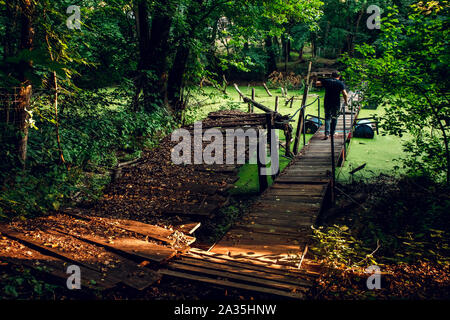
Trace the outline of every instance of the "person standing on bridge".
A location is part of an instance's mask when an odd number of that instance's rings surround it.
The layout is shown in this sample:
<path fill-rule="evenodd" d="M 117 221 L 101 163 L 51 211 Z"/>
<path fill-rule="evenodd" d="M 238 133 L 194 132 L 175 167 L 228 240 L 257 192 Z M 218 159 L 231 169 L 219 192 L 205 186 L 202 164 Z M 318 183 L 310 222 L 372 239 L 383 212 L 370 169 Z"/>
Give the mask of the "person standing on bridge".
<path fill-rule="evenodd" d="M 340 106 L 340 94 L 342 93 L 344 100 L 345 105 L 349 104 L 348 103 L 348 96 L 343 81 L 340 80 L 340 73 L 336 71 L 332 73 L 332 79 L 320 79 L 316 82 L 316 86 L 321 86 L 325 88 L 324 108 L 325 110 L 325 135 L 323 140 L 327 140 L 329 138 L 330 134 L 334 134 L 337 122 L 337 117 L 339 112 Z"/>

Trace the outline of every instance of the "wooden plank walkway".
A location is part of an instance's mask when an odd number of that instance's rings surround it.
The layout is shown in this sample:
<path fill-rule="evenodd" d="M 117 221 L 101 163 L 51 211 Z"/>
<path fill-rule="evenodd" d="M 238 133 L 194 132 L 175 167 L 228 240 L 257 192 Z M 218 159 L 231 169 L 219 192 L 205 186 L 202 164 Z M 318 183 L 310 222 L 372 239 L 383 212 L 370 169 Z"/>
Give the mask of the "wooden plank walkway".
<path fill-rule="evenodd" d="M 298 267 L 307 252 L 307 245 L 312 233 L 311 227 L 315 222 L 320 212 L 331 181 L 331 140 L 323 140 L 323 125 L 314 135 L 286 169 L 277 177 L 272 186 L 265 191 L 244 217 L 229 230 L 225 236 L 208 251 L 193 249 L 170 262 L 167 269 L 161 271 L 163 275 L 195 280 L 212 284 L 221 285 L 280 296 L 301 299 L 305 297 L 317 274 Z M 336 164 L 341 164 L 345 161 L 344 146 L 344 116 L 339 116 L 334 143 Z M 345 121 L 347 142 L 350 138 L 351 120 L 356 121 L 358 111 L 352 116 L 347 109 Z"/>
<path fill-rule="evenodd" d="M 331 178 L 330 140 L 322 141 L 320 129 L 292 162 L 276 179 L 273 185 L 265 191 L 244 217 L 209 251 L 189 248 L 196 238 L 190 235 L 199 227 L 200 223 L 187 223 L 180 226 L 187 234 L 127 219 L 115 219 L 82 215 L 75 209 L 69 209 L 63 214 L 38 218 L 33 223 L 21 222 L 0 225 L 0 261 L 18 265 L 25 265 L 38 271 L 45 272 L 64 287 L 67 279 L 66 266 L 73 264 L 82 268 L 82 286 L 103 290 L 111 289 L 120 284 L 139 290 L 143 290 L 156 282 L 163 276 L 194 280 L 210 284 L 234 288 L 287 298 L 304 299 L 318 274 L 298 267 L 306 253 L 312 226 L 321 210 Z M 202 210 L 208 216 L 218 203 L 225 203 L 227 199 L 223 195 L 230 186 L 211 186 L 203 189 L 200 184 L 183 186 L 205 194 L 202 204 L 194 208 L 186 207 L 172 209 L 188 214 Z M 334 158 L 337 163 L 345 161 L 343 134 L 336 134 Z M 230 179 L 236 175 L 236 167 L 223 167 L 217 171 L 229 172 Z M 343 118 L 339 117 L 337 128 L 338 132 L 343 129 Z M 351 128 L 349 115 L 346 119 L 346 127 Z M 199 167 L 201 171 L 211 169 L 206 167 Z"/>
<path fill-rule="evenodd" d="M 40 272 L 44 272 L 57 283 L 64 287 L 69 276 L 66 272 L 68 265 L 80 266 L 82 286 L 98 290 L 112 289 L 121 284 L 137 290 L 143 290 L 160 280 L 162 275 L 154 270 L 161 267 L 178 253 L 187 251 L 196 238 L 176 230 L 172 230 L 131 220 L 102 218 L 102 217 L 83 216 L 73 210 L 65 215 L 60 215 L 38 218 L 36 224 L 16 223 L 8 225 L 0 224 L 0 261 L 19 266 L 26 266 Z M 199 223 L 183 226 L 187 234 L 198 227 Z"/>

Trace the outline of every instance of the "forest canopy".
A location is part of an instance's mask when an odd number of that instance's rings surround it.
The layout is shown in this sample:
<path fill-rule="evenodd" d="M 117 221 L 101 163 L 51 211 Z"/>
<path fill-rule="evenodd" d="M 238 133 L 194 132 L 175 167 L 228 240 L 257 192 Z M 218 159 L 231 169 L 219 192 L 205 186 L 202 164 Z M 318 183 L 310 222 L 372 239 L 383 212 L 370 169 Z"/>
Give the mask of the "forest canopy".
<path fill-rule="evenodd" d="M 92 1 L 11 0 L 0 2 L 0 61 L 1 113 L 1 180 L 14 185 L 18 179 L 28 180 L 30 188 L 44 188 L 35 199 L 24 199 L 23 195 L 9 194 L 2 199 L 29 203 L 23 207 L 42 208 L 59 205 L 60 201 L 78 189 L 85 171 L 110 169 L 121 159 L 138 155 L 145 148 L 153 145 L 173 128 L 190 121 L 187 115 L 194 105 L 192 98 L 205 83 L 221 90 L 233 81 L 266 81 L 273 72 L 289 72 L 305 76 L 308 60 L 341 58 L 334 66 L 343 70 L 350 84 L 368 83 L 367 97 L 390 105 L 384 126 L 390 133 L 400 135 L 406 131 L 418 138 L 405 147 L 412 155 L 407 166 L 430 174 L 439 180 L 448 180 L 448 1 L 415 2 L 411 0 L 352 1 L 286 0 L 281 1 L 231 0 L 134 0 Z M 368 28 L 366 24 L 374 12 L 368 11 L 369 4 L 381 8 L 382 28 Z M 424 125 L 431 130 L 420 130 Z M 311 52 L 305 56 L 305 47 Z"/>

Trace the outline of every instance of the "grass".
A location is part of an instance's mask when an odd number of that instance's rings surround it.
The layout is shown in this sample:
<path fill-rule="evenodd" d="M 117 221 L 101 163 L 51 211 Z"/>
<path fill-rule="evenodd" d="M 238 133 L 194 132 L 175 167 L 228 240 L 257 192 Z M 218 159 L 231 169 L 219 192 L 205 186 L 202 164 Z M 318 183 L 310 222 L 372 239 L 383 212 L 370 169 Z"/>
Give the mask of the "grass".
<path fill-rule="evenodd" d="M 223 109 L 235 109 L 248 112 L 248 103 L 239 102 L 239 95 L 233 87 L 227 89 L 227 95 L 221 94 L 218 90 L 211 87 L 204 87 L 202 92 L 197 94 L 193 97 L 193 101 L 203 101 L 202 106 L 195 109 L 187 114 L 187 118 L 192 122 L 205 118 L 211 112 Z M 264 105 L 273 109 L 275 105 L 275 96 L 279 96 L 279 105 L 278 112 L 284 115 L 294 115 L 300 106 L 303 93 L 301 90 L 288 90 L 288 97 L 296 96 L 292 109 L 289 105 L 285 106 L 285 99 L 281 97 L 281 89 L 269 89 L 274 96 L 270 98 L 262 86 L 255 86 L 255 100 Z M 256 164 L 246 164 L 241 167 L 239 174 L 240 180 L 236 183 L 233 193 L 246 194 L 258 193 L 259 189 L 259 185 Z M 289 164 L 289 160 L 283 156 L 285 151 L 280 148 L 280 170 L 282 170 Z M 317 115 L 317 101 L 307 109 L 307 114 Z M 240 88 L 243 94 L 250 97 L 252 88 L 248 86 L 241 86 Z M 297 127 L 298 114 L 294 117 L 295 121 L 290 124 L 293 126 L 293 135 Z M 321 98 L 323 102 L 324 91 L 311 91 L 310 94 L 318 94 Z M 285 137 L 283 132 L 279 130 L 279 135 L 280 141 L 285 142 Z M 316 97 L 308 97 L 307 104 L 314 101 Z M 312 136 L 312 134 L 306 134 L 306 143 Z M 321 115 L 324 115 L 323 103 L 321 103 Z M 254 113 L 264 113 L 255 107 Z M 271 177 L 268 177 L 269 185 L 273 182 Z M 302 138 L 299 148 L 303 148 L 303 142 Z M 293 143 L 291 143 L 291 151 L 293 147 Z"/>
<path fill-rule="evenodd" d="M 347 182 L 351 180 L 350 171 L 365 163 L 365 168 L 354 174 L 354 180 L 369 179 L 372 177 L 378 176 L 382 173 L 397 176 L 405 171 L 395 168 L 400 164 L 396 160 L 404 157 L 405 155 L 403 151 L 402 144 L 407 138 L 402 138 L 386 134 L 380 129 L 379 135 L 375 134 L 374 139 L 360 138 L 352 138 L 349 150 L 349 155 L 338 177 L 338 181 L 343 182 Z M 359 118 L 374 116 L 383 117 L 385 113 L 383 108 L 381 107 L 375 110 L 363 109 L 360 111 Z"/>
<path fill-rule="evenodd" d="M 354 174 L 353 179 L 358 180 L 377 176 L 381 173 L 397 175 L 403 171 L 396 168 L 397 163 L 395 160 L 403 157 L 402 143 L 404 139 L 394 136 L 386 135 L 381 131 L 373 139 L 355 138 L 351 140 L 348 158 L 339 173 L 338 182 L 348 182 L 351 178 L 349 172 L 355 168 L 365 163 L 366 165 L 364 169 Z M 198 93 L 194 95 L 192 102 L 198 101 L 201 106 L 188 113 L 188 118 L 193 122 L 204 118 L 211 112 L 223 109 L 237 109 L 247 112 L 248 108 L 247 104 L 239 101 L 239 96 L 232 86 L 228 88 L 226 95 L 211 87 L 205 87 Z M 255 100 L 268 107 L 274 108 L 276 94 L 280 97 L 278 111 L 284 115 L 293 115 L 300 106 L 303 92 L 299 90 L 290 90 L 288 96 L 296 96 L 293 108 L 285 105 L 279 88 L 270 88 L 273 97 L 269 97 L 262 86 L 255 86 Z M 241 167 L 239 174 L 240 179 L 235 185 L 234 193 L 245 194 L 258 192 L 257 164 L 247 164 Z M 359 114 L 359 118 L 374 116 L 383 117 L 384 109 L 380 107 L 376 110 L 362 109 Z M 324 116 L 323 103 L 324 90 L 317 91 L 313 90 L 309 94 L 318 94 L 321 98 L 320 115 Z M 282 156 L 284 150 L 280 149 L 280 169 L 283 170 L 290 161 Z M 318 115 L 317 102 L 307 108 L 306 114 Z M 251 87 L 241 85 L 240 89 L 247 96 L 251 96 Z M 294 128 L 294 135 L 296 129 L 298 117 L 296 115 L 295 122 L 291 123 Z M 307 104 L 313 102 L 316 97 L 308 97 Z M 280 131 L 280 140 L 285 141 L 284 133 Z M 307 133 L 306 142 L 313 136 Z M 256 113 L 264 112 L 255 108 Z M 271 176 L 268 183 L 272 183 Z M 300 148 L 304 145 L 300 143 Z"/>

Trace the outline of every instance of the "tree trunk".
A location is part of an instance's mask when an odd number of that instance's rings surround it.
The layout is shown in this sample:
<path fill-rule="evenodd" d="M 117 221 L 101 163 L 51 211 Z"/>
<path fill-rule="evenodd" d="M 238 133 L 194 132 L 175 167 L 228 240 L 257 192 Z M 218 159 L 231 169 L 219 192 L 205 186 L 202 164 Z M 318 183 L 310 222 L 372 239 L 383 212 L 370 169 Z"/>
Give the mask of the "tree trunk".
<path fill-rule="evenodd" d="M 291 61 L 291 50 L 292 52 L 291 45 L 291 41 L 289 38 L 287 41 L 287 60 L 288 62 Z"/>
<path fill-rule="evenodd" d="M 136 93 L 133 103 L 136 109 L 141 91 L 142 91 L 144 100 L 144 109 L 149 112 L 153 111 L 155 103 L 161 103 L 167 107 L 168 102 L 167 91 L 168 69 L 169 41 L 170 31 L 174 9 L 169 0 L 161 1 L 156 7 L 153 12 L 151 30 L 149 29 L 148 14 L 148 9 L 146 0 L 140 0 L 137 6 L 137 26 L 139 42 L 140 58 L 138 69 L 138 74 L 135 81 Z M 154 72 L 150 78 L 148 75 L 148 71 Z"/>
<path fill-rule="evenodd" d="M 6 1 L 6 14 L 5 31 L 5 35 L 3 43 L 4 49 L 4 61 L 9 57 L 13 56 L 15 51 L 13 46 L 14 42 L 14 36 L 16 29 L 16 23 L 18 7 L 17 6 L 17 2 L 13 0 L 14 1 Z"/>
<path fill-rule="evenodd" d="M 32 70 L 32 61 L 28 60 L 24 60 L 19 63 L 18 70 L 18 78 L 21 84 L 15 105 L 15 117 L 16 121 L 15 125 L 17 129 L 16 143 L 17 154 L 20 160 L 25 165 L 27 154 L 28 130 L 28 125 L 29 115 L 27 110 L 29 110 L 32 87 L 30 82 L 27 78 L 27 74 Z M 20 0 L 20 17 L 21 27 L 19 50 L 32 50 L 33 45 L 34 31 L 32 24 L 32 19 L 34 7 L 31 0 Z"/>
<path fill-rule="evenodd" d="M 148 96 L 147 91 L 148 82 L 147 75 L 145 71 L 150 69 L 150 62 L 149 58 L 150 52 L 150 33 L 148 19 L 148 8 L 146 0 L 139 0 L 135 7 L 136 25 L 136 29 L 138 38 L 139 48 L 139 60 L 137 68 L 137 74 L 135 80 L 135 95 L 133 99 L 133 109 L 138 112 L 139 108 L 139 98 L 142 92 L 144 92 L 144 108 L 146 103 L 149 103 L 145 97 Z"/>
<path fill-rule="evenodd" d="M 268 55 L 267 66 L 267 73 L 268 75 L 277 70 L 276 61 L 276 57 L 274 48 L 272 40 L 273 39 L 269 36 L 268 35 L 265 39 L 265 43 L 266 49 Z"/>
<path fill-rule="evenodd" d="M 137 33 L 139 41 L 139 49 L 140 57 L 138 65 L 138 70 L 148 70 L 151 66 L 149 58 L 150 50 L 150 32 L 148 20 L 148 8 L 146 0 L 140 0 L 137 4 L 136 15 Z"/>
<path fill-rule="evenodd" d="M 152 65 L 152 69 L 155 73 L 155 80 L 151 82 L 151 88 L 149 88 L 150 93 L 160 102 L 167 106 L 168 102 L 167 92 L 168 70 L 168 57 L 170 48 L 169 43 L 170 30 L 172 23 L 173 10 L 169 0 L 164 0 L 156 10 L 152 18 L 152 24 L 150 42 L 149 46 L 151 47 L 149 58 Z"/>
<path fill-rule="evenodd" d="M 167 93 L 169 104 L 175 112 L 175 114 L 179 113 L 184 109 L 183 102 L 182 92 L 184 75 L 190 51 L 186 43 L 182 42 L 178 48 L 173 64 L 173 66 L 169 73 Z"/>
<path fill-rule="evenodd" d="M 311 51 L 312 57 L 316 57 L 317 53 L 316 38 L 316 37 L 313 33 L 311 36 L 311 43 L 312 53 Z"/>
<path fill-rule="evenodd" d="M 304 45 L 305 44 L 303 44 L 300 49 L 299 52 L 299 56 L 298 60 L 300 61 L 304 60 L 303 59 Z"/>

